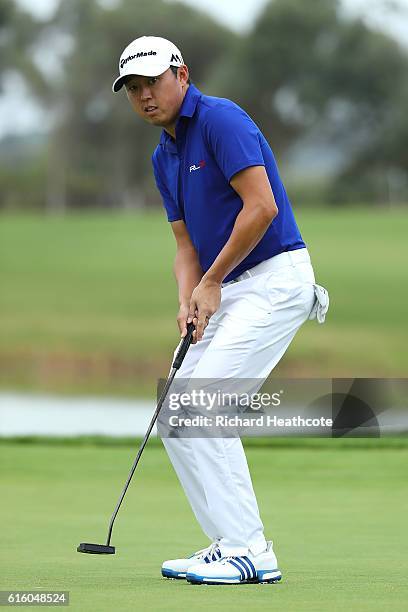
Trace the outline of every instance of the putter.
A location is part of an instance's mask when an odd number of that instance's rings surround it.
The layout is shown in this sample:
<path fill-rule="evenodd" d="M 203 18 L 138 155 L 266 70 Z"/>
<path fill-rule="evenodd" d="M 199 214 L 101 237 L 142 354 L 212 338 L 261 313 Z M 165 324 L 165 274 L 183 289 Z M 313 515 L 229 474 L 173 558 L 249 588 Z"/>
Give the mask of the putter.
<path fill-rule="evenodd" d="M 172 365 L 172 368 L 161 395 L 149 426 L 131 469 L 125 485 L 110 520 L 106 544 L 80 543 L 77 549 L 78 552 L 92 554 L 115 554 L 115 547 L 110 545 L 113 526 L 117 515 L 139 461 L 160 411 L 177 370 L 179 369 L 184 359 L 192 340 L 193 332 L 195 328 L 192 322 L 187 325 L 187 333 L 182 342 Z"/>

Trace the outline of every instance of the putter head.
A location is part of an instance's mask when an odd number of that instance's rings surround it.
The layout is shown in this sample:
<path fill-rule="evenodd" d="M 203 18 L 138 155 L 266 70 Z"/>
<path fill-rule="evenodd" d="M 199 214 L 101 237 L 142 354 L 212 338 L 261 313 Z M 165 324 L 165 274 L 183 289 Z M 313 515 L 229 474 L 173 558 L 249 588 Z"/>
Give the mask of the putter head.
<path fill-rule="evenodd" d="M 104 545 L 88 543 L 79 543 L 81 544 L 77 547 L 77 551 L 81 553 L 96 554 L 115 554 L 115 547 L 113 546 Z"/>

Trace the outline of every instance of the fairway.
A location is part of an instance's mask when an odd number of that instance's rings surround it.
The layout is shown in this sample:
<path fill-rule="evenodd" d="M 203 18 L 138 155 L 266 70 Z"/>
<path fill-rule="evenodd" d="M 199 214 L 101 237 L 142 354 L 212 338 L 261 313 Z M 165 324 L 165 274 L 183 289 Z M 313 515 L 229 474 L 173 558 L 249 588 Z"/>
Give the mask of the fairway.
<path fill-rule="evenodd" d="M 129 492 L 115 528 L 113 542 L 118 547 L 115 557 L 80 555 L 75 551 L 79 541 L 104 542 L 108 520 L 137 446 L 98 446 L 75 444 L 31 444 L 3 443 L 0 448 L 2 471 L 2 540 L 1 589 L 70 590 L 70 609 L 79 611 L 184 610 L 273 610 L 289 612 L 326 611 L 406 611 L 408 604 L 408 572 L 406 519 L 408 511 L 406 473 L 407 441 L 367 440 L 318 440 L 296 444 L 283 440 L 274 442 L 272 446 L 248 448 L 248 457 L 268 538 L 273 538 L 284 578 L 278 585 L 196 586 L 160 578 L 161 560 L 192 552 L 207 543 L 196 524 L 162 447 L 152 440 Z"/>
<path fill-rule="evenodd" d="M 177 293 L 172 271 L 175 244 L 163 211 L 128 214 L 70 214 L 65 217 L 25 215 L 2 215 L 0 227 L 1 292 L 0 297 L 0 385 L 8 388 L 73 393 L 102 393 L 152 396 L 158 377 L 166 375 L 173 350 L 179 339 L 176 323 Z M 311 254 L 318 282 L 330 291 L 331 305 L 325 326 L 308 321 L 300 331 L 273 375 L 305 377 L 405 376 L 408 366 L 405 334 L 408 305 L 408 286 L 406 279 L 408 216 L 407 211 L 363 208 L 295 210 L 303 236 Z"/>

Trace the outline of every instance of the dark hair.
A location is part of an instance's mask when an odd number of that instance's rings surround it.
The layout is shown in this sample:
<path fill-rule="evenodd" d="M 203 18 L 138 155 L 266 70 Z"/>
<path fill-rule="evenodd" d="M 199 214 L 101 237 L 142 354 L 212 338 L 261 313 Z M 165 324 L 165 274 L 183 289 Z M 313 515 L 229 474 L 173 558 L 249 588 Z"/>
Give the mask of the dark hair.
<path fill-rule="evenodd" d="M 175 76 L 177 77 L 179 67 L 177 66 L 170 65 L 170 68 Z M 187 84 L 191 84 L 191 82 L 190 77 L 187 82 Z"/>

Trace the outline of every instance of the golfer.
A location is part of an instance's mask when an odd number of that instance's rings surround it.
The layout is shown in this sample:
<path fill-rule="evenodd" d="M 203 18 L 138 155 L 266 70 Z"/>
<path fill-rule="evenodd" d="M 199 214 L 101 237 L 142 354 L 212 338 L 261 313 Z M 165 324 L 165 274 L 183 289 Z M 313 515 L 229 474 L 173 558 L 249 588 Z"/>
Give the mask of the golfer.
<path fill-rule="evenodd" d="M 179 49 L 171 42 L 160 37 L 142 36 L 127 46 L 119 59 L 119 76 L 112 85 L 115 93 L 125 86 L 128 99 L 135 112 L 151 125 L 162 128 L 160 141 L 152 156 L 154 174 L 177 245 L 174 267 L 180 304 L 177 320 L 182 338 L 186 333 L 186 324 L 192 321 L 195 327 L 193 342 L 176 376 L 185 379 L 255 379 L 257 390 L 282 357 L 300 326 L 310 317 L 323 322 L 328 308 L 328 293 L 316 283 L 308 252 L 297 225 L 271 149 L 261 131 L 244 110 L 230 100 L 205 95 L 190 81 L 188 68 Z M 192 583 L 227 584 L 245 582 L 277 582 L 282 576 L 271 541 L 266 540 L 243 447 L 240 438 L 206 437 L 196 438 L 164 438 L 163 442 L 197 519 L 210 541 L 209 546 L 188 557 L 164 561 L 161 575 L 171 578 L 185 578 Z M 273 468 L 271 464 L 270 471 L 273 487 Z"/>

